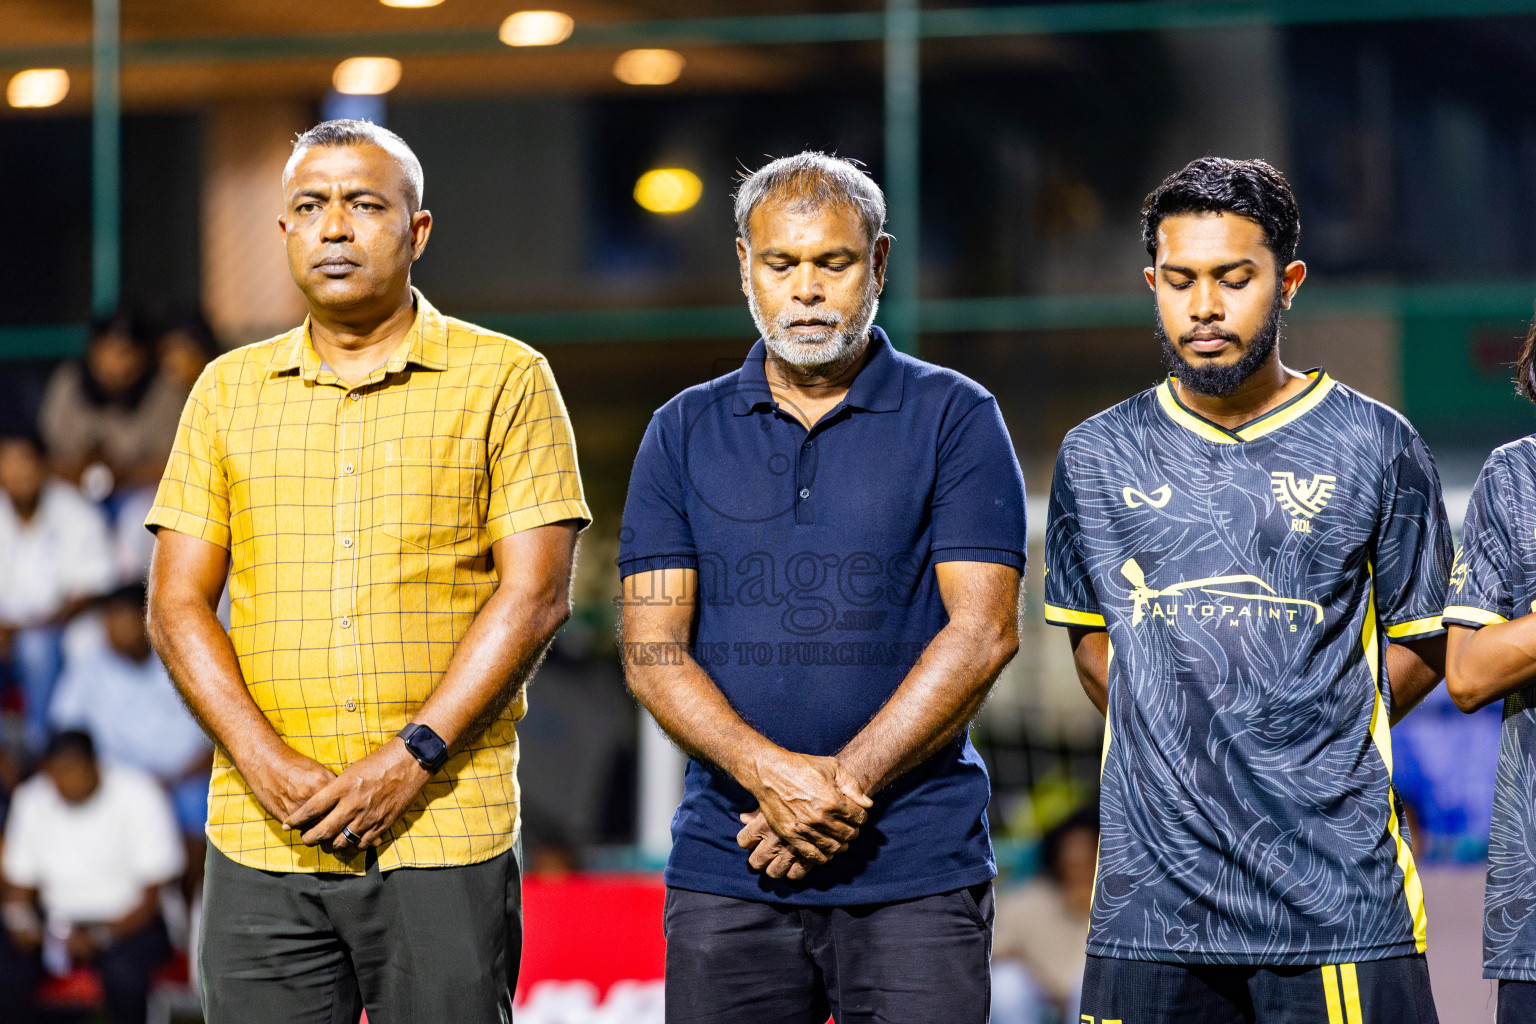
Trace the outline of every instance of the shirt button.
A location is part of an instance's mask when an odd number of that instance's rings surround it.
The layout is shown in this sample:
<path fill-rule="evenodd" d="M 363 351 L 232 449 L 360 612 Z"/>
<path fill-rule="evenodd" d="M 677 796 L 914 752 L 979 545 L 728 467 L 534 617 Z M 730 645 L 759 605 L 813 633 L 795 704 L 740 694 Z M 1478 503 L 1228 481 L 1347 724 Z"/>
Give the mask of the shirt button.
<path fill-rule="evenodd" d="M 352 699 L 347 699 L 343 705 L 346 711 L 350 712 L 355 711 L 357 706 L 355 701 Z"/>
<path fill-rule="evenodd" d="M 351 624 L 351 620 L 350 617 L 344 616 L 340 620 L 339 625 L 343 628 L 349 628 Z"/>
<path fill-rule="evenodd" d="M 344 548 L 350 548 L 353 542 L 351 536 L 343 536 L 341 543 Z"/>
<path fill-rule="evenodd" d="M 357 401 L 361 399 L 361 394 L 355 391 L 354 392 L 350 392 L 348 396 L 351 401 Z"/>
<path fill-rule="evenodd" d="M 345 464 L 343 468 L 343 473 L 350 476 L 354 471 L 354 467 L 353 463 L 349 463 Z"/>
<path fill-rule="evenodd" d="M 807 449 L 811 449 L 813 446 L 813 442 L 809 440 L 803 443 L 803 448 Z"/>
<path fill-rule="evenodd" d="M 808 499 L 810 495 L 810 490 L 807 488 L 802 488 L 799 493 L 799 497 L 802 499 Z"/>

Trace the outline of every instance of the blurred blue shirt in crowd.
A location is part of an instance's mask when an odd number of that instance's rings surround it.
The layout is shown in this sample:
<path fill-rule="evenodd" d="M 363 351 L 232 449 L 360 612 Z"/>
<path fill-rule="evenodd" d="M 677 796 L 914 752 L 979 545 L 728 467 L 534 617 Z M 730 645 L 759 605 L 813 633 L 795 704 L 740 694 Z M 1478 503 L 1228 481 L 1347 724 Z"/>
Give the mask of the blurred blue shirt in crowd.
<path fill-rule="evenodd" d="M 1392 730 L 1395 765 L 1393 783 L 1401 797 L 1416 815 L 1418 830 L 1412 837 L 1416 857 L 1427 863 L 1462 863 L 1481 860 L 1487 856 L 1501 725 L 1499 701 L 1469 716 L 1460 712 L 1443 686 L 1437 688 L 1406 718 Z"/>

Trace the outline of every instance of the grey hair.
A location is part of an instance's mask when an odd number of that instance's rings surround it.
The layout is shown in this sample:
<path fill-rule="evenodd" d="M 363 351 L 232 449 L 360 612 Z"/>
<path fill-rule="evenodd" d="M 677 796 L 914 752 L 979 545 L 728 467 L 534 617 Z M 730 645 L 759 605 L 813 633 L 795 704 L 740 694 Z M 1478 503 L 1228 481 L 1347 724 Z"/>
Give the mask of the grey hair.
<path fill-rule="evenodd" d="M 296 159 L 306 150 L 313 147 L 337 147 L 365 144 L 371 144 L 387 151 L 399 161 L 407 179 L 413 212 L 421 208 L 424 192 L 424 174 L 420 161 L 405 141 L 397 134 L 370 121 L 350 119 L 334 119 L 320 123 L 295 137 L 292 154 L 284 173 L 285 182 L 291 173 Z"/>
<path fill-rule="evenodd" d="M 749 241 L 750 218 L 755 209 L 767 202 L 781 203 L 794 210 L 833 208 L 851 209 L 861 217 L 870 246 L 885 234 L 886 203 L 882 190 L 854 161 L 817 151 L 808 151 L 777 159 L 744 176 L 736 193 L 734 208 L 737 232 L 742 239 Z"/>

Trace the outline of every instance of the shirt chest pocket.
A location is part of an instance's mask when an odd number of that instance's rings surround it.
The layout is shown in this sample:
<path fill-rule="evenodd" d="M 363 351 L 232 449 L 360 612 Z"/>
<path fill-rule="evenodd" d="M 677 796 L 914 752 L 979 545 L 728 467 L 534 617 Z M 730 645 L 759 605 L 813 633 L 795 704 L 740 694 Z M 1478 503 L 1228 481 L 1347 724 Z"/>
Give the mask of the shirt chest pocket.
<path fill-rule="evenodd" d="M 378 522 L 384 534 L 414 548 L 433 549 L 467 541 L 483 528 L 488 481 L 482 440 L 451 437 L 431 437 L 394 440 L 385 443 L 379 499 L 381 514 Z"/>

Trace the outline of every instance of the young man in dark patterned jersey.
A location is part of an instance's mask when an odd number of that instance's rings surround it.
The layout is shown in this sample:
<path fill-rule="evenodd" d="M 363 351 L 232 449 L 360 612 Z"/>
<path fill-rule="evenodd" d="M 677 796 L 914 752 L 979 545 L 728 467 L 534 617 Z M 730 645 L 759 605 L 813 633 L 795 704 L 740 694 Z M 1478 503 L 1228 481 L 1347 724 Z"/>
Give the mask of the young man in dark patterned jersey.
<path fill-rule="evenodd" d="M 1499 980 L 1498 1024 L 1536 1024 L 1536 613 L 1536 434 L 1499 447 L 1490 455 L 1475 484 L 1451 578 L 1444 620 L 1448 628 L 1447 686 L 1456 704 L 1469 713 L 1503 697 L 1504 711 L 1493 812 L 1485 902 L 1484 977 Z M 1518 363 L 1517 387 L 1522 395 L 1536 402 L 1536 329 L 1533 325 Z"/>
<path fill-rule="evenodd" d="M 1068 627 L 1081 683 L 1107 717 L 1102 774 L 1102 831 L 1080 1023 L 1419 1024 L 1436 1021 L 1426 965 L 1423 900 L 1401 810 L 1392 793 L 1389 723 L 1411 709 L 1440 678 L 1444 646 L 1440 617 L 1450 562 L 1450 537 L 1433 460 L 1414 430 L 1399 414 L 1316 371 L 1295 372 L 1279 361 L 1280 314 L 1295 298 L 1307 270 L 1296 258 L 1299 212 L 1285 179 L 1265 162 L 1203 158 L 1170 177 L 1148 197 L 1142 216 L 1160 339 L 1173 372 L 1163 383 L 1086 421 L 1067 435 L 1057 460 L 1047 531 L 1046 620 Z"/>

